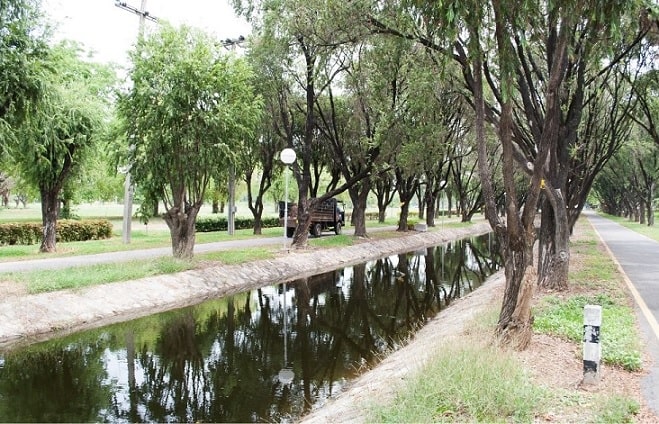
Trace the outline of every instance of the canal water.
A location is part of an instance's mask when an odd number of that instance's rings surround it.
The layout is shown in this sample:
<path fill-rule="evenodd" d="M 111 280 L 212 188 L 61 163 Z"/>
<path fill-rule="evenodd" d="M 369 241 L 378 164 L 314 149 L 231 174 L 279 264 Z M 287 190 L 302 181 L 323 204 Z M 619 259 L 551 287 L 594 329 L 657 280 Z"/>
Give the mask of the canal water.
<path fill-rule="evenodd" d="M 418 251 L 391 256 L 304 279 L 259 289 L 181 309 L 71 335 L 63 338 L 0 352 L 0 422 L 292 422 L 329 397 L 339 393 L 347 382 L 372 366 L 452 301 L 474 290 L 499 267 L 493 236 L 484 235 Z"/>

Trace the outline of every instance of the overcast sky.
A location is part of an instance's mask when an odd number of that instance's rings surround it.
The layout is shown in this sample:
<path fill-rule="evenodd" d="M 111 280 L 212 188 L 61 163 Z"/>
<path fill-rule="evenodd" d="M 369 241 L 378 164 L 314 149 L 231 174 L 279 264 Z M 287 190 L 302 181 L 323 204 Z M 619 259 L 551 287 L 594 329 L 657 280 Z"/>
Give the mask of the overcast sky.
<path fill-rule="evenodd" d="M 43 5 L 46 12 L 57 25 L 56 39 L 64 38 L 79 41 L 95 53 L 94 57 L 99 61 L 105 62 L 110 61 L 125 65 L 127 58 L 127 52 L 135 44 L 140 16 L 115 6 L 115 0 L 43 0 Z M 248 36 L 249 26 L 243 19 L 237 18 L 227 0 L 147 0 L 145 9 L 153 16 L 166 20 L 175 25 L 186 24 L 202 28 L 216 35 L 219 39 L 235 38 L 241 35 Z M 123 0 L 128 5 L 139 10 L 142 0 Z M 146 25 L 154 25 L 150 21 L 146 21 Z"/>

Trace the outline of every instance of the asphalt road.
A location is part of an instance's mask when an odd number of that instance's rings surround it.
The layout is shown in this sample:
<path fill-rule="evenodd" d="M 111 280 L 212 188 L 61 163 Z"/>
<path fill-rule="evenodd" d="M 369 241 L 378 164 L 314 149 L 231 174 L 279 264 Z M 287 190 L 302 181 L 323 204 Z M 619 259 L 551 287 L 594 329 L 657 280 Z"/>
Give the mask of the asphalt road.
<path fill-rule="evenodd" d="M 634 298 L 642 332 L 653 360 L 649 373 L 643 380 L 643 393 L 653 411 L 659 415 L 659 261 L 659 243 L 598 215 L 591 211 L 584 211 L 585 215 L 589 220 L 617 262 L 619 268 L 624 275 L 629 288 Z M 605 334 L 606 323 L 602 322 L 602 333 Z"/>

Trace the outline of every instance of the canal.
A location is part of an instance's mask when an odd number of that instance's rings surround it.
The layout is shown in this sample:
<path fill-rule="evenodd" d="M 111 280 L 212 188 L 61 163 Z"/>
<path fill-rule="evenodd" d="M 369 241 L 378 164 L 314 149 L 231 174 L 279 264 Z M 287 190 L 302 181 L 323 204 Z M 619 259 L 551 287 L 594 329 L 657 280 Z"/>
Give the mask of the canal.
<path fill-rule="evenodd" d="M 484 235 L 413 252 L 395 255 L 303 279 L 250 291 L 185 308 L 75 334 L 41 343 L 9 349 L 0 353 L 0 422 L 291 422 L 306 413 L 315 405 L 340 392 L 346 383 L 375 364 L 454 300 L 478 288 L 499 266 L 493 236 Z"/>

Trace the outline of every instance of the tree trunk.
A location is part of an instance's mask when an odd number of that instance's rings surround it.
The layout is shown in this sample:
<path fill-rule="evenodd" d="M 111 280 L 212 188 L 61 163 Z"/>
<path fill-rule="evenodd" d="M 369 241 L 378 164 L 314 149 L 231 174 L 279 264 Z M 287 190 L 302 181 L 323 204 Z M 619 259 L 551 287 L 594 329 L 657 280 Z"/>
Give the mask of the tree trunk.
<path fill-rule="evenodd" d="M 419 221 L 420 221 L 424 220 L 425 216 L 424 216 L 426 205 L 425 207 L 426 198 L 425 191 L 422 195 L 422 192 L 421 194 L 422 188 L 419 184 L 419 187 L 417 188 L 418 210 L 418 217 Z"/>
<path fill-rule="evenodd" d="M 46 188 L 42 187 L 40 190 L 41 198 L 42 216 L 43 236 L 41 245 L 39 251 L 43 253 L 52 253 L 56 252 L 56 226 L 58 211 L 59 200 L 58 197 L 59 191 L 58 189 Z"/>
<path fill-rule="evenodd" d="M 262 229 L 263 225 L 262 220 L 262 216 L 263 208 L 260 208 L 262 209 L 258 212 L 254 214 L 254 221 L 253 234 L 256 235 L 261 235 L 262 233 Z"/>
<path fill-rule="evenodd" d="M 388 174 L 381 174 L 374 184 L 374 192 L 376 197 L 378 208 L 378 223 L 384 223 L 386 218 L 386 210 L 392 201 L 397 189 L 394 187 Z"/>
<path fill-rule="evenodd" d="M 640 202 L 639 213 L 639 224 L 644 225 L 646 224 L 646 218 L 645 213 L 647 208 L 647 204 L 643 198 Z"/>
<path fill-rule="evenodd" d="M 163 217 L 170 230 L 173 253 L 174 258 L 188 259 L 192 258 L 194 253 L 195 237 L 196 231 L 195 227 L 196 217 L 202 204 L 187 205 L 182 212 L 180 206 L 175 206 L 166 211 Z"/>
<path fill-rule="evenodd" d="M 397 231 L 401 231 L 404 232 L 408 231 L 408 226 L 409 206 L 409 202 L 404 202 L 401 206 L 401 210 L 399 218 L 398 226 Z"/>
<path fill-rule="evenodd" d="M 537 279 L 532 263 L 532 249 L 526 240 L 518 240 L 508 244 L 507 253 L 504 259 L 506 283 L 502 307 L 499 317 L 496 333 L 503 344 L 518 350 L 524 350 L 530 342 L 533 334 L 531 316 L 531 303 L 533 295 L 533 289 Z"/>
<path fill-rule="evenodd" d="M 378 222 L 380 223 L 384 223 L 386 219 L 386 208 L 384 208 L 378 210 Z"/>
<path fill-rule="evenodd" d="M 365 220 L 365 216 L 368 196 L 370 191 L 370 183 L 368 179 L 366 179 L 362 182 L 354 185 L 348 191 L 353 205 L 352 218 L 352 223 L 354 226 L 354 235 L 358 237 L 367 237 L 367 234 Z"/>
<path fill-rule="evenodd" d="M 569 240 L 570 230 L 565 201 L 558 190 L 552 192 L 546 189 L 547 198 L 542 209 L 538 254 L 538 283 L 542 288 L 561 291 L 568 289 L 569 253 Z"/>
<path fill-rule="evenodd" d="M 648 220 L 647 225 L 649 226 L 653 226 L 654 224 L 654 212 L 653 203 L 655 187 L 655 183 L 653 181 L 650 185 L 649 191 L 647 211 Z"/>
<path fill-rule="evenodd" d="M 437 204 L 437 195 L 439 191 L 436 186 L 439 185 L 434 178 L 428 178 L 426 183 L 425 198 L 425 220 L 428 227 L 434 227 L 435 225 L 436 210 Z"/>
<path fill-rule="evenodd" d="M 309 230 L 311 223 L 311 214 L 309 213 L 310 203 L 306 195 L 300 189 L 299 195 L 297 220 L 298 220 L 297 226 L 293 238 L 292 245 L 296 248 L 305 248 L 308 243 Z"/>
<path fill-rule="evenodd" d="M 646 203 L 646 207 L 648 219 L 648 226 L 650 227 L 654 225 L 654 208 L 652 204 L 654 200 L 654 181 L 648 184 L 648 190 Z"/>
<path fill-rule="evenodd" d="M 428 227 L 435 227 L 436 207 L 437 202 L 434 195 L 431 192 L 428 196 L 427 204 L 426 217 L 426 223 Z"/>

